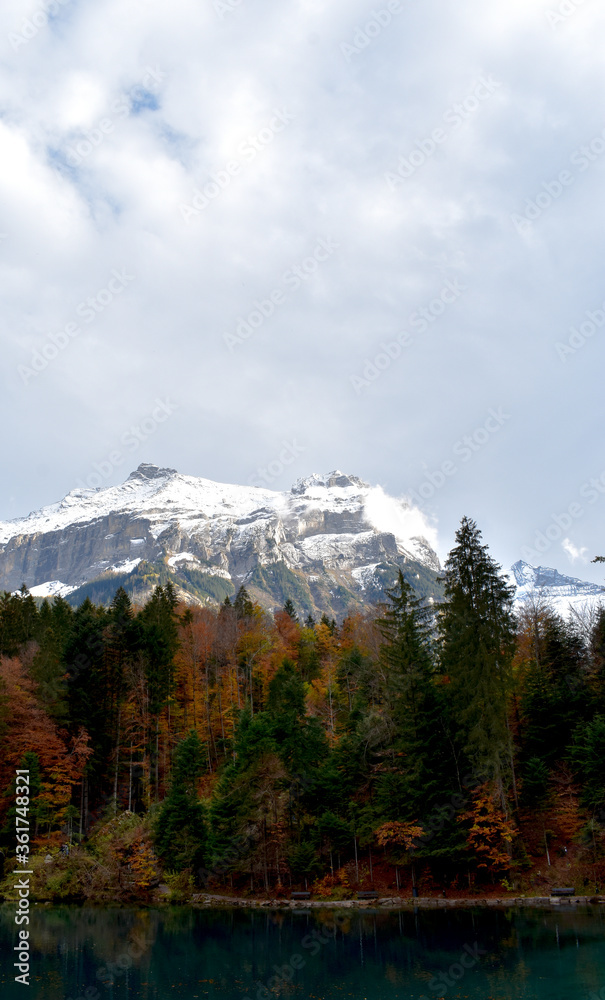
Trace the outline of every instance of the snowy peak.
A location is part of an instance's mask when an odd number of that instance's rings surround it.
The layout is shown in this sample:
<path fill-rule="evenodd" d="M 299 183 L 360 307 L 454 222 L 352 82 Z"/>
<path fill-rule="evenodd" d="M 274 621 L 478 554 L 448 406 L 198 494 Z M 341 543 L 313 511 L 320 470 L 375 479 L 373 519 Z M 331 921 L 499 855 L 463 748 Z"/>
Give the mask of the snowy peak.
<path fill-rule="evenodd" d="M 179 475 L 175 469 L 162 468 L 150 463 L 141 463 L 137 469 L 130 474 L 127 481 L 140 480 L 144 481 L 158 479 L 164 479 L 174 475 Z"/>
<path fill-rule="evenodd" d="M 517 585 L 516 602 L 518 608 L 531 599 L 543 600 L 565 618 L 571 609 L 580 610 L 588 607 L 605 606 L 605 589 L 599 585 L 562 574 L 556 569 L 548 567 L 535 567 L 524 561 L 520 560 L 513 565 L 511 571 Z"/>
<path fill-rule="evenodd" d="M 183 589 L 214 602 L 234 592 L 243 583 L 265 607 L 281 603 L 287 597 L 296 598 L 300 609 L 340 614 L 353 604 L 383 599 L 385 588 L 392 587 L 399 569 L 409 572 L 427 597 L 438 591 L 435 576 L 439 568 L 434 529 L 423 514 L 405 501 L 388 496 L 382 488 L 337 470 L 300 479 L 289 491 L 279 492 L 260 487 L 223 484 L 144 462 L 119 485 L 98 489 L 75 488 L 62 500 L 15 521 L 0 523 L 0 589 L 16 589 L 24 582 L 39 595 L 46 586 L 50 595 L 65 587 L 75 590 L 94 581 L 118 574 L 141 576 L 148 586 L 150 563 L 162 577 L 173 573 Z"/>
<path fill-rule="evenodd" d="M 297 495 L 301 495 L 313 492 L 318 489 L 331 489 L 336 488 L 340 489 L 355 488 L 370 488 L 370 485 L 357 477 L 343 474 L 338 469 L 326 475 L 314 473 L 309 477 L 298 479 L 291 489 L 291 493 Z"/>

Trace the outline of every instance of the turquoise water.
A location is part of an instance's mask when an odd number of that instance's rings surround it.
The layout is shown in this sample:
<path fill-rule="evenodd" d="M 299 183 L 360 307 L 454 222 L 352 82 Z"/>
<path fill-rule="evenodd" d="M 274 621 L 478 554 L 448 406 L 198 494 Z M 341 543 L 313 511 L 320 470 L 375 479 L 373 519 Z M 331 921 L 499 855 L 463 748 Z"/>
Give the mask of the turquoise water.
<path fill-rule="evenodd" d="M 339 911 L 195 910 L 184 908 L 156 910 L 60 907 L 37 907 L 31 913 L 31 987 L 14 983 L 12 944 L 17 943 L 13 910 L 6 904 L 0 910 L 0 985 L 2 1000 L 79 1000 L 139 1000 L 206 1000 L 210 998 L 310 998 L 314 1000 L 417 1000 L 443 997 L 470 1000 L 595 1000 L 605 1000 L 605 907 L 507 910 L 452 910 L 397 913 L 348 910 Z"/>

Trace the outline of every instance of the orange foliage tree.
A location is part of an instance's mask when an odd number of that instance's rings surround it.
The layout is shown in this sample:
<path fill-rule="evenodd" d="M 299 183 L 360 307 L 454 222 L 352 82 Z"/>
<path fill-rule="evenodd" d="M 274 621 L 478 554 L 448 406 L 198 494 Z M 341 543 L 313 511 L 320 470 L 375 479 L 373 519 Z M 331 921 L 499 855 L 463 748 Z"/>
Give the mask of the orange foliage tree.
<path fill-rule="evenodd" d="M 506 816 L 498 804 L 492 788 L 486 782 L 474 792 L 471 809 L 457 817 L 459 822 L 471 822 L 467 837 L 467 844 L 476 857 L 478 869 L 484 869 L 493 874 L 502 873 L 510 868 L 511 863 L 509 847 L 513 839 L 515 830 L 513 824 Z"/>

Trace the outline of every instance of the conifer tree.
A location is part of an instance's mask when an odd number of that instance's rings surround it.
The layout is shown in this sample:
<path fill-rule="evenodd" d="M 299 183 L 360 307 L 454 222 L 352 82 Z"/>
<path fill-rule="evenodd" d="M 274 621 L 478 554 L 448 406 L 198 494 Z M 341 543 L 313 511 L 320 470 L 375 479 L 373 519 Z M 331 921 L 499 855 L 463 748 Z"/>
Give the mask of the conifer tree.
<path fill-rule="evenodd" d="M 203 771 L 207 752 L 194 729 L 176 747 L 171 787 L 158 818 L 155 833 L 156 850 L 167 866 L 177 871 L 189 869 L 196 871 L 203 866 L 206 855 L 207 831 L 204 807 L 197 793 L 197 784 Z"/>
<path fill-rule="evenodd" d="M 444 576 L 445 600 L 440 609 L 439 624 L 442 642 L 442 669 L 449 679 L 452 703 L 466 752 L 473 768 L 487 779 L 494 779 L 503 805 L 512 767 L 511 743 L 507 722 L 507 702 L 511 681 L 511 667 L 515 636 L 515 621 L 512 610 L 513 589 L 500 573 L 500 567 L 489 554 L 488 548 L 481 540 L 481 533 L 472 518 L 464 517 L 455 537 L 456 544 L 447 557 Z"/>
<path fill-rule="evenodd" d="M 253 616 L 254 612 L 254 606 L 245 587 L 242 585 L 238 591 L 233 605 L 237 615 L 238 620 L 244 618 Z"/>
<path fill-rule="evenodd" d="M 386 711 L 392 722 L 393 729 L 388 734 L 388 752 L 377 783 L 377 799 L 381 815 L 388 820 L 418 821 L 443 802 L 456 786 L 456 765 L 449 730 L 450 721 L 443 687 L 435 685 L 435 672 L 431 649 L 432 611 L 420 602 L 399 570 L 397 585 L 387 593 L 389 603 L 377 625 L 384 639 L 379 653 L 385 674 Z M 440 845 L 432 845 L 433 852 Z"/>
<path fill-rule="evenodd" d="M 292 600 L 289 598 L 284 602 L 283 610 L 294 622 L 298 622 L 298 617 Z"/>

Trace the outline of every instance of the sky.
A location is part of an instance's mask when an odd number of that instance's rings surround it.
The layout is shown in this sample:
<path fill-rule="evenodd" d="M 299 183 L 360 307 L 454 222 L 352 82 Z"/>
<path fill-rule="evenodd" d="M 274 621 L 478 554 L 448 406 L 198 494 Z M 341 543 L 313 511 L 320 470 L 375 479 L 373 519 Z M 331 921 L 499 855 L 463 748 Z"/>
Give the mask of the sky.
<path fill-rule="evenodd" d="M 4 0 L 0 33 L 0 235 L 2 371 L 2 520 L 22 516 L 82 485 L 113 486 L 144 461 L 217 481 L 288 488 L 297 478 L 338 468 L 421 506 L 446 555 L 463 514 L 475 518 L 494 557 L 506 567 L 520 558 L 600 583 L 604 570 L 590 560 L 605 551 L 605 455 L 601 420 L 605 324 L 605 142 L 603 34 L 605 10 L 596 0 L 422 0 L 170 0 Z"/>

